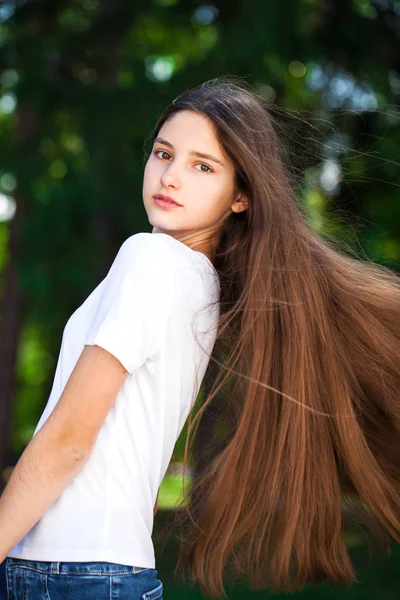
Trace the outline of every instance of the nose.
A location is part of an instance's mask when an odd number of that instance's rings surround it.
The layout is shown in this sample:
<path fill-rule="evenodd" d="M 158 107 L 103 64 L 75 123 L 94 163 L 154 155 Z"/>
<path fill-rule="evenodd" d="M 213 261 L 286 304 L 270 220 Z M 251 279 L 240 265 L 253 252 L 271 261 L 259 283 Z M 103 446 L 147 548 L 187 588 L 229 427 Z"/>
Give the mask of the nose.
<path fill-rule="evenodd" d="M 180 185 L 180 181 L 179 170 L 176 164 L 170 163 L 165 166 L 165 167 L 162 173 L 160 180 L 162 184 L 165 188 L 170 187 L 178 188 Z"/>

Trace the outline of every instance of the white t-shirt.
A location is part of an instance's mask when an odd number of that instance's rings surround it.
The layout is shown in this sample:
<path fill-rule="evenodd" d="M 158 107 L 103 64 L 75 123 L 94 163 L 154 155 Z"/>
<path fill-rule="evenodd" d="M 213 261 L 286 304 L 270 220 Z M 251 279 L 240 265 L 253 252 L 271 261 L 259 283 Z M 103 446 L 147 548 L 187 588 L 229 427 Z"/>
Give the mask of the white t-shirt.
<path fill-rule="evenodd" d="M 101 346 L 118 358 L 129 374 L 99 432 L 93 451 L 84 467 L 22 540 L 9 552 L 8 556 L 31 560 L 56 561 L 104 561 L 155 569 L 155 554 L 151 536 L 153 528 L 153 509 L 159 487 L 168 467 L 175 444 L 196 398 L 207 367 L 216 336 L 220 287 L 217 272 L 208 258 L 167 234 L 142 232 L 130 236 L 122 245 L 107 275 L 66 323 L 50 396 L 33 435 L 40 429 L 54 408 L 79 357 L 85 344 Z M 213 308 L 207 308 L 206 304 L 216 301 Z M 196 343 L 195 333 L 205 351 Z"/>

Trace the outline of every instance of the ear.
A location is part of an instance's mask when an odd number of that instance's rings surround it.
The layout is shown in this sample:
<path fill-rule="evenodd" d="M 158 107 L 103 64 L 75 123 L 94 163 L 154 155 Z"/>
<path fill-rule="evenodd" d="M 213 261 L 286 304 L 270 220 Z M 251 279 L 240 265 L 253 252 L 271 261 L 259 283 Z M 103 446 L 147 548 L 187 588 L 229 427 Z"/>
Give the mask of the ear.
<path fill-rule="evenodd" d="M 233 212 L 239 213 L 247 209 L 248 207 L 248 199 L 247 195 L 243 192 L 242 191 L 231 207 Z"/>

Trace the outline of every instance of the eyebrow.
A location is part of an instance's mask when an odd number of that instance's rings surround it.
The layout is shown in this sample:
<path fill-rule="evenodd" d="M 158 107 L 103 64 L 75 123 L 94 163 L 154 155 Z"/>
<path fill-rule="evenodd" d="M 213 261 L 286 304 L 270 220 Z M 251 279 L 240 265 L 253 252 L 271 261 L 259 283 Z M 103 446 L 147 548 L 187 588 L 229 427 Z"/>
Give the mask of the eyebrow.
<path fill-rule="evenodd" d="M 225 166 L 223 162 L 218 159 L 214 156 L 209 154 L 200 152 L 194 150 L 190 150 L 189 154 L 212 161 L 217 163 L 223 167 Z M 157 137 L 154 141 L 154 143 L 158 142 L 165 145 L 170 148 L 174 149 L 173 145 L 169 142 L 161 137 Z"/>

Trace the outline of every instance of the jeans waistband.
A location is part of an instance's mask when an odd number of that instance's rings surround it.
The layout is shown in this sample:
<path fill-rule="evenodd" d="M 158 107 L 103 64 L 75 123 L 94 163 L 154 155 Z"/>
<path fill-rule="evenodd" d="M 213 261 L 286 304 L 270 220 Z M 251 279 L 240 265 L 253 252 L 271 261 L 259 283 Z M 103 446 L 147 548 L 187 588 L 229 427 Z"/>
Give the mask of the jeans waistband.
<path fill-rule="evenodd" d="M 150 568 L 105 562 L 79 562 L 41 561 L 21 559 L 19 558 L 7 557 L 6 564 L 9 568 L 15 566 L 38 571 L 49 574 L 90 575 L 97 575 L 108 574 L 112 575 L 138 573 L 147 570 L 151 570 Z"/>

